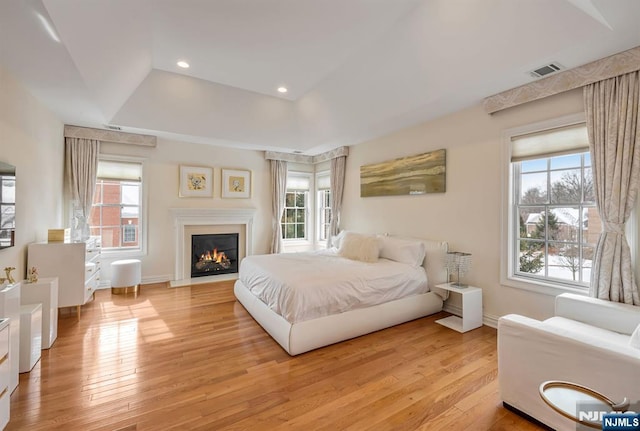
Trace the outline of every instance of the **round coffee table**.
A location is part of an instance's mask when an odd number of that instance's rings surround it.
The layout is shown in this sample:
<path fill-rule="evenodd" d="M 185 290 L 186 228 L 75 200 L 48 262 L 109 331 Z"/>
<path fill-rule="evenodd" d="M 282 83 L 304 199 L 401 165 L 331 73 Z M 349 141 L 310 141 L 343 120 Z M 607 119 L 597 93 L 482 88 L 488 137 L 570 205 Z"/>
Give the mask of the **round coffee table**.
<path fill-rule="evenodd" d="M 546 381 L 541 384 L 539 388 L 540 395 L 547 405 L 548 405 L 560 414 L 574 421 L 595 429 L 602 429 L 602 423 L 600 420 L 596 421 L 581 419 L 576 416 L 576 407 L 578 402 L 588 403 L 594 406 L 594 410 L 610 412 L 626 412 L 630 404 L 626 398 L 620 403 L 615 403 L 605 396 L 589 388 L 574 383 L 562 381 Z"/>

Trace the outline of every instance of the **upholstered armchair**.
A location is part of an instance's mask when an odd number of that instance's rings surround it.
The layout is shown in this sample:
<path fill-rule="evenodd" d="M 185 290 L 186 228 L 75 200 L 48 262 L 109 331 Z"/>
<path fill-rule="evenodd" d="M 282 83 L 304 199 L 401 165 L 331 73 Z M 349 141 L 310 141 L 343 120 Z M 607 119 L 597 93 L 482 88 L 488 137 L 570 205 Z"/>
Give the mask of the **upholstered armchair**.
<path fill-rule="evenodd" d="M 544 402 L 539 394 L 540 383 L 550 380 L 560 380 L 576 383 L 590 388 L 617 402 L 627 398 L 633 405 L 640 402 L 640 349 L 632 346 L 632 335 L 640 323 L 640 307 L 606 301 L 573 294 L 563 294 L 556 297 L 554 317 L 541 321 L 514 314 L 501 317 L 498 323 L 498 359 L 500 392 L 503 403 L 516 409 L 557 430 L 576 430 L 576 423 L 556 412 Z"/>

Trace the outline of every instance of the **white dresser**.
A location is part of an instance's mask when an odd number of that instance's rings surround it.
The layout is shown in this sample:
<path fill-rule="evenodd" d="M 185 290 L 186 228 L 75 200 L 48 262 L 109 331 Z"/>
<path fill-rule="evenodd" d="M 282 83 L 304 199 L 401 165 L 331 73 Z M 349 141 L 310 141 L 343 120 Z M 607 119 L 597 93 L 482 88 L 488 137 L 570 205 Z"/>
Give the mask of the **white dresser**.
<path fill-rule="evenodd" d="M 0 318 L 10 318 L 9 333 L 9 383 L 8 390 L 10 395 L 18 385 L 19 379 L 19 360 L 20 326 L 21 286 L 20 282 L 0 287 Z M 4 354 L 0 354 L 1 359 Z"/>
<path fill-rule="evenodd" d="M 9 353 L 10 327 L 13 323 L 10 319 L 3 318 L 5 319 L 0 319 L 0 430 L 4 429 L 8 423 L 10 418 L 10 396 L 11 392 L 9 387 L 10 367 Z"/>
<path fill-rule="evenodd" d="M 80 318 L 81 306 L 90 300 L 99 283 L 100 277 L 100 244 L 97 238 L 93 237 L 85 242 L 71 243 L 56 242 L 44 243 L 33 243 L 28 246 L 28 267 L 36 267 L 39 275 L 43 277 L 58 277 L 58 307 L 68 307 L 73 306 L 77 307 L 78 318 Z"/>
<path fill-rule="evenodd" d="M 42 349 L 49 349 L 53 344 L 57 337 L 58 315 L 58 277 L 42 277 L 36 282 L 31 282 L 23 281 L 21 288 L 21 305 L 42 303 Z"/>

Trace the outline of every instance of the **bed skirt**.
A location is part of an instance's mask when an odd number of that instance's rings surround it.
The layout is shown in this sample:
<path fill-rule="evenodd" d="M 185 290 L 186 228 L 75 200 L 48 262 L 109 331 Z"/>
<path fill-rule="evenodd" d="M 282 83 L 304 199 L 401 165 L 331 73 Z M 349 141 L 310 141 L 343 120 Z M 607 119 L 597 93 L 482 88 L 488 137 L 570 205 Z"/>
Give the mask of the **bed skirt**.
<path fill-rule="evenodd" d="M 249 313 L 271 336 L 288 354 L 292 356 L 399 324 L 439 312 L 443 307 L 443 301 L 441 296 L 433 291 L 396 300 L 371 307 L 352 310 L 347 312 L 322 317 L 292 324 L 273 311 L 264 303 L 247 289 L 239 279 L 234 286 L 234 292 L 237 299 Z"/>

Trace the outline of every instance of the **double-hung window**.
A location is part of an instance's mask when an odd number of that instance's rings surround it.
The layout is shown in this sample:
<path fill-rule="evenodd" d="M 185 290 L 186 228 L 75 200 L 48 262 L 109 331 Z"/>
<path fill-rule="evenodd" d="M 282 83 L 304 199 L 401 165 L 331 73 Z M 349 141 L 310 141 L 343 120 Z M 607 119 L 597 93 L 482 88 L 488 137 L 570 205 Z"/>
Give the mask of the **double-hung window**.
<path fill-rule="evenodd" d="M 0 172 L 0 248 L 13 246 L 15 241 L 15 192 L 16 188 L 15 171 L 8 165 L 0 163 L 3 169 Z"/>
<path fill-rule="evenodd" d="M 560 127 L 510 137 L 510 190 L 509 277 L 517 280 L 543 283 L 560 287 L 588 288 L 595 244 L 601 231 L 601 223 L 595 204 L 592 173 L 586 128 L 584 122 Z"/>
<path fill-rule="evenodd" d="M 141 236 L 143 225 L 142 210 L 143 194 L 142 171 L 142 163 L 138 162 L 111 160 L 99 160 L 96 185 L 90 219 L 90 227 L 91 235 L 100 236 L 102 243 L 103 251 L 138 251 L 142 250 L 142 240 Z"/>
<path fill-rule="evenodd" d="M 289 172 L 287 178 L 287 187 L 285 201 L 285 210 L 281 221 L 283 237 L 284 240 L 304 240 L 308 238 L 308 216 L 309 194 L 311 186 L 311 174 Z"/>

